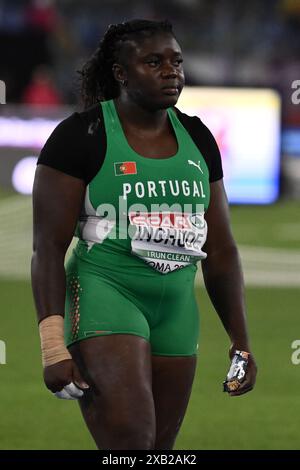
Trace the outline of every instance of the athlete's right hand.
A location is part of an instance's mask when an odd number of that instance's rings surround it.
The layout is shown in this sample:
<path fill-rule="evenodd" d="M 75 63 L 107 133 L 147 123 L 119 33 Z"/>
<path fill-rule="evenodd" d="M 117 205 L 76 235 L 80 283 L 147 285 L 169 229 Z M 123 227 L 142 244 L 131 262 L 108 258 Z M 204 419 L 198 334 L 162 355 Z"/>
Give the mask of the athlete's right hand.
<path fill-rule="evenodd" d="M 48 389 L 57 397 L 63 399 L 75 400 L 82 397 L 85 389 L 86 390 L 90 387 L 82 378 L 78 369 L 75 363 L 72 359 L 67 359 L 44 368 L 44 381 Z"/>

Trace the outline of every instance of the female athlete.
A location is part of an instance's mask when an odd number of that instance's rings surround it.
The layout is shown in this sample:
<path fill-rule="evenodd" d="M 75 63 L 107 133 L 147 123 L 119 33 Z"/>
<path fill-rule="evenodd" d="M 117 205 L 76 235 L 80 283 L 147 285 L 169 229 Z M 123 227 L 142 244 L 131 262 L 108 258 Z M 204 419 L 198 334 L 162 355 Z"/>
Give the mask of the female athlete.
<path fill-rule="evenodd" d="M 45 384 L 59 398 L 78 399 L 86 423 L 99 449 L 172 449 L 188 405 L 196 367 L 199 327 L 199 316 L 194 293 L 194 283 L 197 261 L 201 261 L 206 288 L 231 342 L 231 354 L 236 349 L 250 353 L 247 372 L 239 387 L 229 393 L 234 397 L 250 391 L 255 384 L 256 366 L 250 350 L 246 326 L 242 275 L 237 248 L 231 232 L 220 155 L 214 138 L 199 118 L 187 116 L 175 107 L 184 84 L 182 52 L 169 23 L 144 20 L 133 20 L 125 23 L 110 26 L 92 57 L 82 69 L 82 93 L 85 109 L 70 116 L 59 124 L 46 143 L 40 155 L 35 177 L 33 196 L 34 218 L 34 251 L 32 259 L 32 283 L 39 323 Z M 65 267 L 65 254 L 74 234 L 78 237 L 77 245 Z"/>

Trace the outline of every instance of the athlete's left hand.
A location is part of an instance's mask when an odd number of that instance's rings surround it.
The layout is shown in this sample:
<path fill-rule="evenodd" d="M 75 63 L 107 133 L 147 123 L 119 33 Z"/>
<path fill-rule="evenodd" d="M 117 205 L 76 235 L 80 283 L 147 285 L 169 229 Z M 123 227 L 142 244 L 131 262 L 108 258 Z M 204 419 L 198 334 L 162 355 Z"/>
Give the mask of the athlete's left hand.
<path fill-rule="evenodd" d="M 231 396 L 239 396 L 249 392 L 254 388 L 256 380 L 257 370 L 257 366 L 253 356 L 251 352 L 248 359 L 248 363 L 246 372 L 245 377 L 243 381 L 237 390 L 227 393 Z M 234 354 L 234 350 L 237 349 L 233 344 L 230 348 L 229 353 L 230 359 L 232 359 Z"/>

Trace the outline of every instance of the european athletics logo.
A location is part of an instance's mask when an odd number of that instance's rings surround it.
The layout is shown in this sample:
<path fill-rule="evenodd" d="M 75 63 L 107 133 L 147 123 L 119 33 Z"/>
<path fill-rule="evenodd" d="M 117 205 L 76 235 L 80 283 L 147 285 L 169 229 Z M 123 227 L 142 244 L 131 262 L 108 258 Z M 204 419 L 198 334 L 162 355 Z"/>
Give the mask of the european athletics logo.
<path fill-rule="evenodd" d="M 1 80 L 0 81 L 0 104 L 5 104 L 6 102 L 6 89 L 5 82 Z"/>

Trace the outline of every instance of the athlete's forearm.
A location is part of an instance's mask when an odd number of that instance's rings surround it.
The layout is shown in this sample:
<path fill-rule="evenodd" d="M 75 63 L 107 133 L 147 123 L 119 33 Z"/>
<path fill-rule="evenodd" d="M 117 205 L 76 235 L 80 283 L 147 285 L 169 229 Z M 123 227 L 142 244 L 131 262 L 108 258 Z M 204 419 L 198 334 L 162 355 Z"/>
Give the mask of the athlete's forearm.
<path fill-rule="evenodd" d="M 33 253 L 31 264 L 31 272 L 33 296 L 34 296 L 38 320 L 40 322 L 44 318 L 50 315 L 64 315 L 66 286 L 66 282 L 64 264 L 64 260 L 65 254 L 63 249 L 53 246 L 43 246 L 43 249 L 36 249 Z"/>
<path fill-rule="evenodd" d="M 202 262 L 202 270 L 207 291 L 214 306 L 232 342 L 237 349 L 248 351 L 250 347 L 247 331 L 245 310 L 244 291 L 244 285 L 242 271 L 238 251 L 235 245 L 230 245 L 223 251 L 213 253 L 206 260 Z"/>
<path fill-rule="evenodd" d="M 39 330 L 41 343 L 42 361 L 44 369 L 66 360 L 70 360 L 71 356 L 64 343 L 64 320 L 63 322 L 66 283 L 65 277 L 64 260 L 65 254 L 63 249 L 48 244 L 48 246 L 43 246 L 43 249 L 34 251 L 32 258 L 32 286 L 36 307 L 39 324 Z"/>

